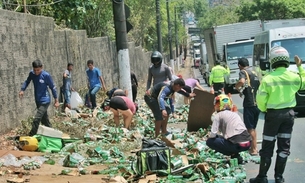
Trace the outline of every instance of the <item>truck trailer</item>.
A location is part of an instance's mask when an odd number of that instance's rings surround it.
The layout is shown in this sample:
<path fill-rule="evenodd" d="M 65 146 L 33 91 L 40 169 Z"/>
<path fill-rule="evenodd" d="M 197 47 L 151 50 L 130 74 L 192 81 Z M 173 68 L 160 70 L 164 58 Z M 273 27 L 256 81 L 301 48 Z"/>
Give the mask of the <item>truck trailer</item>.
<path fill-rule="evenodd" d="M 257 21 L 252 21 L 230 24 L 223 25 L 217 26 L 204 30 L 204 36 L 206 44 L 207 56 L 209 67 L 201 67 L 204 68 L 209 68 L 209 70 L 202 70 L 204 80 L 208 80 L 210 71 L 215 64 L 216 60 L 222 61 L 222 65 L 224 65 L 230 68 L 230 75 L 226 76 L 225 81 L 225 92 L 227 93 L 232 91 L 235 85 L 238 80 L 238 76 L 239 70 L 237 63 L 237 59 L 243 57 L 247 57 L 249 61 L 251 61 L 252 53 L 253 39 L 256 34 L 262 31 L 261 20 L 255 20 Z"/>

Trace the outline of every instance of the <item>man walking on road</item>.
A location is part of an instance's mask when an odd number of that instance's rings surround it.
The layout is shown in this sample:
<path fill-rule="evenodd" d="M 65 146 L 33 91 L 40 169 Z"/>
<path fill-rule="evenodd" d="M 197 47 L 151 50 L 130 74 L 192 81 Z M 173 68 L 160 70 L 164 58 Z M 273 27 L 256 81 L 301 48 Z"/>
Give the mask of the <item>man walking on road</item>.
<path fill-rule="evenodd" d="M 278 147 L 274 173 L 275 183 L 284 183 L 285 181 L 283 175 L 286 165 L 287 159 L 290 154 L 290 145 L 292 129 L 294 124 L 294 111 L 293 109 L 296 105 L 295 93 L 299 90 L 305 90 L 305 72 L 301 66 L 302 62 L 300 58 L 296 55 L 294 59 L 299 72 L 299 75 L 286 69 L 290 66 L 290 59 L 288 51 L 282 47 L 278 46 L 272 48 L 270 51 L 270 64 L 274 71 L 264 77 L 258 90 L 256 99 L 258 107 L 262 112 L 265 112 L 265 122 L 263 132 L 263 137 L 262 148 L 259 153 L 261 157 L 260 162 L 259 172 L 256 178 L 250 179 L 250 183 L 268 183 L 267 173 L 271 164 L 271 159 L 273 154 L 276 139 Z"/>
<path fill-rule="evenodd" d="M 248 152 L 252 155 L 258 155 L 257 145 L 256 128 L 257 125 L 260 112 L 257 106 L 256 101 L 256 96 L 257 90 L 259 86 L 259 80 L 256 74 L 252 72 L 250 68 L 249 67 L 249 61 L 245 58 L 239 58 L 238 61 L 238 65 L 240 70 L 239 77 L 240 81 L 236 84 L 235 88 L 240 91 L 241 98 L 243 96 L 244 96 L 243 105 L 244 108 L 243 113 L 243 117 L 245 125 L 252 138 L 250 152 Z"/>
<path fill-rule="evenodd" d="M 90 99 L 92 107 L 92 109 L 96 108 L 97 104 L 96 103 L 96 93 L 101 89 L 99 88 L 103 87 L 103 89 L 106 93 L 106 89 L 103 77 L 101 72 L 98 68 L 94 67 L 93 62 L 93 60 L 88 60 L 87 63 L 88 68 L 86 71 L 86 72 L 88 79 L 88 84 Z"/>
<path fill-rule="evenodd" d="M 37 112 L 35 116 L 32 124 L 32 128 L 29 135 L 32 136 L 36 134 L 39 126 L 40 122 L 44 125 L 48 127 L 52 126 L 49 120 L 47 111 L 51 101 L 50 94 L 48 88 L 49 87 L 55 100 L 54 105 L 55 107 L 59 107 L 59 103 L 58 101 L 56 87 L 54 83 L 53 82 L 51 75 L 47 72 L 43 70 L 43 66 L 40 60 L 36 60 L 32 62 L 32 64 L 33 70 L 29 73 L 28 77 L 21 87 L 21 91 L 19 93 L 19 97 L 22 98 L 24 94 L 24 92 L 30 83 L 32 81 L 33 81 L 34 87 L 35 101 L 37 109 Z"/>
<path fill-rule="evenodd" d="M 229 74 L 230 71 L 229 70 L 224 68 L 224 67 L 220 65 L 220 61 L 216 61 L 215 64 L 217 65 L 213 67 L 211 71 L 209 79 L 209 83 L 211 87 L 211 90 L 214 90 L 215 94 L 215 96 L 217 96 L 222 93 L 222 92 L 224 88 L 224 79 L 225 75 Z"/>

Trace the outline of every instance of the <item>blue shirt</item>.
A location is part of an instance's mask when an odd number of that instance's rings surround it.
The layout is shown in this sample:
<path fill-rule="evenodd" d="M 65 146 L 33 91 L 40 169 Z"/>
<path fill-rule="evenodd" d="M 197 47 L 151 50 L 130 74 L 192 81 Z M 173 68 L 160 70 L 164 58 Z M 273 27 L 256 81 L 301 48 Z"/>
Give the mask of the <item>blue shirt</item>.
<path fill-rule="evenodd" d="M 33 81 L 34 87 L 35 99 L 36 103 L 43 104 L 49 103 L 51 102 L 50 95 L 48 88 L 48 87 L 51 89 L 53 97 L 56 99 L 57 99 L 57 94 L 56 87 L 49 73 L 43 70 L 39 75 L 35 75 L 33 70 L 30 72 L 28 77 L 21 87 L 21 91 L 25 91 L 31 81 Z"/>
<path fill-rule="evenodd" d="M 163 82 L 157 84 L 151 88 L 150 93 L 151 97 L 155 98 L 158 100 L 159 106 L 161 111 L 166 109 L 165 107 L 167 102 L 165 101 L 168 101 L 171 109 L 171 112 L 174 112 L 174 107 L 172 99 L 172 95 L 176 92 L 173 89 L 173 83 L 168 84 Z M 182 90 L 178 91 L 178 93 L 188 97 L 189 97 L 189 93 L 185 92 Z"/>
<path fill-rule="evenodd" d="M 100 70 L 98 68 L 94 67 L 92 70 L 88 69 L 86 71 L 88 78 L 90 86 L 90 90 L 91 89 L 95 87 L 101 87 L 101 83 L 100 79 L 101 75 L 102 75 Z"/>

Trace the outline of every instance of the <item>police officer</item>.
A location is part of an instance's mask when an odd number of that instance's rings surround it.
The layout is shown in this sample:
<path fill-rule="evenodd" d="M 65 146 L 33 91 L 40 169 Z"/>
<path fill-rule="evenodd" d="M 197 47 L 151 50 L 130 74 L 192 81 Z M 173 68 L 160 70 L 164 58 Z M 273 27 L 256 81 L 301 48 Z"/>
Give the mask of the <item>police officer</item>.
<path fill-rule="evenodd" d="M 278 147 L 277 151 L 277 156 L 275 166 L 275 173 L 274 175 L 276 183 L 283 183 L 284 181 L 283 175 L 287 159 L 290 153 L 290 143 L 292 130 L 294 122 L 294 113 L 293 109 L 296 105 L 295 93 L 299 90 L 305 90 L 305 72 L 301 66 L 302 62 L 298 56 L 295 56 L 295 61 L 300 75 L 289 71 L 287 69 L 290 63 L 289 54 L 285 48 L 278 46 L 272 48 L 270 52 L 270 62 L 271 66 L 274 71 L 264 77 L 261 82 L 256 96 L 258 108 L 263 112 L 265 112 L 265 118 L 262 147 L 259 153 L 260 155 L 260 162 L 259 173 L 256 178 L 250 179 L 250 183 L 267 183 L 267 173 L 269 169 L 276 139 Z"/>
<path fill-rule="evenodd" d="M 146 90 L 146 94 L 151 86 L 152 80 L 153 82 L 153 86 L 161 82 L 167 81 L 167 79 L 172 80 L 172 75 L 170 70 L 168 66 L 162 63 L 162 58 L 163 60 L 162 54 L 158 51 L 154 51 L 151 56 L 151 61 L 152 65 L 149 67 L 148 72 L 148 76 Z"/>
<path fill-rule="evenodd" d="M 230 72 L 228 68 L 227 69 L 220 65 L 220 61 L 216 61 L 215 64 L 217 65 L 213 67 L 211 71 L 209 79 L 209 83 L 211 87 L 211 91 L 213 89 L 215 93 L 215 96 L 217 96 L 222 93 L 224 86 L 224 76 L 226 75 Z"/>

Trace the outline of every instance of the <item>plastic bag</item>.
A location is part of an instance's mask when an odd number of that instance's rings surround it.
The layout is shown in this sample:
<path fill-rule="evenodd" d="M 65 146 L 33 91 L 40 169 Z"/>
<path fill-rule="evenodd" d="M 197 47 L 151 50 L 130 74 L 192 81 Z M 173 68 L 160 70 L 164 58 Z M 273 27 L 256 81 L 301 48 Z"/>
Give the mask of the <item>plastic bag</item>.
<path fill-rule="evenodd" d="M 176 109 L 181 108 L 184 104 L 184 96 L 178 93 L 173 94 L 175 95 L 175 101 L 174 106 Z"/>
<path fill-rule="evenodd" d="M 82 99 L 78 93 L 79 92 L 72 91 L 71 96 L 70 104 L 72 109 L 78 108 L 79 106 L 83 106 L 84 104 L 83 100 Z"/>
<path fill-rule="evenodd" d="M 62 139 L 60 138 L 56 138 L 44 136 L 41 136 L 41 139 L 39 143 L 38 150 L 41 152 L 59 152 L 61 150 L 62 146 Z"/>

